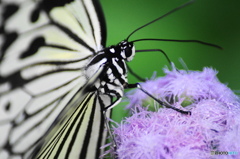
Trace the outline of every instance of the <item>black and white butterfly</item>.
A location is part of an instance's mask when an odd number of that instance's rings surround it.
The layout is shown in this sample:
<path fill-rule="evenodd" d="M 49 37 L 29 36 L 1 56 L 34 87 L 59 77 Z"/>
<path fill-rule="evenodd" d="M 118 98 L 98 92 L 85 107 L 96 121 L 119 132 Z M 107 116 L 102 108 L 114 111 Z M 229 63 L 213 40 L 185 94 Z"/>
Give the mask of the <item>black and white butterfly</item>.
<path fill-rule="evenodd" d="M 67 158 L 71 159 L 78 158 L 82 158 L 92 159 L 98 158 L 101 153 L 100 147 L 105 143 L 107 133 L 104 129 L 105 125 L 105 118 L 110 117 L 110 111 L 106 111 L 118 104 L 121 100 L 125 88 L 141 86 L 137 84 L 128 84 L 127 77 L 127 68 L 126 61 L 131 61 L 135 54 L 135 48 L 133 42 L 129 42 L 128 39 L 134 32 L 160 19 L 161 17 L 139 28 L 130 34 L 127 39 L 114 46 L 106 47 L 106 30 L 104 17 L 98 0 L 61 0 L 57 1 L 39 0 L 35 1 L 31 0 L 3 0 L 1 4 L 1 31 L 0 82 L 0 159 L 6 159 L 45 158 Z M 141 39 L 144 40 L 162 40 L 160 39 Z M 185 113 L 184 111 L 176 110 Z"/>

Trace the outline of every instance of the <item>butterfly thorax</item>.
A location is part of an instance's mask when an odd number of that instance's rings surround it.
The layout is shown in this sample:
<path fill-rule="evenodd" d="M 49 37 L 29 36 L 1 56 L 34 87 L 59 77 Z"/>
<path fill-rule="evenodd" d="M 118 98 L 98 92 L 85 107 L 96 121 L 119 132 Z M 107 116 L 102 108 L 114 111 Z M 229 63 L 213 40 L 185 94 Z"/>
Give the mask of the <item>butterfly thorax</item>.
<path fill-rule="evenodd" d="M 127 73 L 126 60 L 127 62 L 132 60 L 135 54 L 135 48 L 132 42 L 123 41 L 118 44 L 113 46 L 111 46 L 106 48 L 93 57 L 89 63 L 86 68 L 86 78 L 91 79 L 94 75 L 98 74 L 99 78 L 97 80 L 94 84 L 95 89 L 99 90 L 101 93 L 106 94 L 113 96 L 123 96 L 123 92 L 125 85 L 127 85 L 128 81 L 127 80 Z"/>

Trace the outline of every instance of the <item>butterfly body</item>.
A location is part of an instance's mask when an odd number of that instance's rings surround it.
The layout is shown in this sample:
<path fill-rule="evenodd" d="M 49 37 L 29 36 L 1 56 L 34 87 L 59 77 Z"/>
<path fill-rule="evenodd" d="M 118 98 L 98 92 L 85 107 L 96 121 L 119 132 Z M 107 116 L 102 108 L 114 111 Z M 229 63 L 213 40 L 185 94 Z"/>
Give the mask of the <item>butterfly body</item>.
<path fill-rule="evenodd" d="M 127 72 L 126 61 L 131 61 L 133 58 L 135 54 L 135 48 L 132 42 L 123 41 L 118 44 L 117 45 L 108 47 L 101 51 L 91 59 L 85 70 L 87 78 L 90 79 L 93 75 L 98 74 L 100 68 L 102 68 L 100 74 L 99 72 L 99 77 L 96 82 L 94 82 L 95 89 L 96 89 L 103 94 L 107 94 L 114 97 L 117 97 L 117 100 L 120 100 L 122 98 L 124 89 L 128 84 L 127 76 Z M 115 105 L 120 101 L 116 101 L 116 103 L 111 105 L 112 106 L 107 106 L 107 108 L 113 107 Z"/>
<path fill-rule="evenodd" d="M 103 50 L 99 51 L 89 62 L 85 68 L 85 75 L 87 79 L 87 83 L 85 85 L 82 89 L 83 94 L 81 94 L 78 100 L 72 100 L 73 101 L 77 101 L 84 107 L 76 107 L 74 110 L 64 109 L 60 114 L 56 120 L 54 125 L 43 139 L 34 153 L 32 157 L 43 158 L 52 158 L 59 157 L 63 156 L 67 158 L 71 158 L 71 152 L 78 151 L 78 149 L 84 148 L 81 140 L 87 140 L 80 136 L 85 133 L 80 131 L 86 131 L 83 126 L 76 126 L 80 123 L 74 120 L 81 120 L 81 114 L 85 111 L 81 109 L 96 109 L 100 112 L 100 116 L 89 118 L 84 117 L 87 119 L 102 120 L 104 112 L 118 104 L 121 100 L 123 95 L 124 88 L 128 85 L 127 78 L 127 70 L 125 62 L 132 60 L 135 53 L 135 49 L 133 43 L 124 41 L 117 45 L 108 47 Z M 68 147 L 68 144 L 65 145 L 69 139 L 68 135 L 75 126 L 78 129 L 73 132 L 79 132 L 74 136 L 79 136 L 79 139 L 75 141 L 75 137 L 70 141 L 76 145 L 72 147 L 67 151 L 64 151 L 63 147 Z M 92 106 L 87 101 L 85 105 L 80 103 L 85 103 L 85 100 L 88 101 L 88 98 L 95 98 L 92 100 L 98 104 L 93 104 L 96 108 L 91 108 Z M 61 141 L 58 145 L 59 139 L 66 140 L 63 144 Z M 93 138 L 95 132 L 91 131 L 92 134 L 90 138 Z M 86 158 L 86 156 L 83 156 L 82 153 L 80 158 Z M 83 92 L 87 89 L 87 94 Z M 75 95 L 76 99 L 80 95 Z M 105 125 L 101 125 L 101 130 Z M 70 102 L 69 106 L 70 105 L 75 105 Z M 113 100 L 114 96 L 117 99 Z M 66 154 L 63 152 L 69 152 L 70 152 Z M 79 99 L 83 98 L 83 100 L 79 100 Z M 70 129 L 66 129 L 67 126 Z M 95 135 L 98 136 L 97 132 Z"/>

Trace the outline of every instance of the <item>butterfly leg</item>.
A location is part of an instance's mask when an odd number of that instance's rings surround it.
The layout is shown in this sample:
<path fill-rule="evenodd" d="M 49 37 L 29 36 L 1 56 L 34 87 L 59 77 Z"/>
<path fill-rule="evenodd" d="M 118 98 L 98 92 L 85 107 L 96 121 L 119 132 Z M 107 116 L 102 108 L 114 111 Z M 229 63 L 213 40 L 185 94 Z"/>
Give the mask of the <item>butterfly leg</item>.
<path fill-rule="evenodd" d="M 116 140 L 115 140 L 109 125 L 108 119 L 109 120 L 106 114 L 107 109 L 106 111 L 105 109 L 105 111 L 103 111 L 103 113 L 105 120 L 105 125 L 109 135 L 113 143 L 112 147 L 113 145 L 113 149 L 115 153 L 114 159 L 115 159 L 119 158 L 117 156 L 116 149 L 117 151 L 117 145 Z"/>
<path fill-rule="evenodd" d="M 127 69 L 130 74 L 131 74 L 140 81 L 144 82 L 145 80 L 145 79 L 141 77 L 131 69 L 131 68 L 127 63 Z"/>
<path fill-rule="evenodd" d="M 142 86 L 138 83 L 134 84 L 129 84 L 128 83 L 127 88 L 138 88 L 143 92 L 153 99 L 161 105 L 166 106 L 164 107 L 170 108 L 183 114 L 191 115 L 191 112 L 189 111 L 185 111 L 172 106 L 166 103 L 165 103 L 162 101 L 158 99 L 151 94 L 149 92 L 142 88 Z"/>
<path fill-rule="evenodd" d="M 115 94 L 114 97 L 118 98 L 112 103 L 108 106 L 104 108 L 103 113 L 105 120 L 105 125 L 111 139 L 113 143 L 113 146 L 112 144 L 115 154 L 114 159 L 115 159 L 119 158 L 117 156 L 116 149 L 117 151 L 117 144 L 113 134 L 112 133 L 111 129 L 110 128 L 109 120 L 106 114 L 106 112 L 114 107 L 121 102 L 122 98 L 122 95 L 118 93 L 116 92 L 118 91 L 112 90 L 111 89 L 111 93 Z"/>

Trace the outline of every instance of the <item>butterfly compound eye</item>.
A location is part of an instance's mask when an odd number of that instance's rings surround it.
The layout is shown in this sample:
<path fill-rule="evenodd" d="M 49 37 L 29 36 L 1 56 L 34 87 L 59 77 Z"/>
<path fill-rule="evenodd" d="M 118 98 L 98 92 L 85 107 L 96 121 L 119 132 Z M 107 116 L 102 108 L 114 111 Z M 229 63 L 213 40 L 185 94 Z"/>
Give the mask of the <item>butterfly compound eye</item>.
<path fill-rule="evenodd" d="M 121 42 L 121 55 L 123 59 L 127 61 L 131 61 L 133 58 L 135 54 L 135 47 L 133 43 L 134 42 L 128 42 L 125 41 Z"/>

